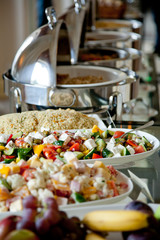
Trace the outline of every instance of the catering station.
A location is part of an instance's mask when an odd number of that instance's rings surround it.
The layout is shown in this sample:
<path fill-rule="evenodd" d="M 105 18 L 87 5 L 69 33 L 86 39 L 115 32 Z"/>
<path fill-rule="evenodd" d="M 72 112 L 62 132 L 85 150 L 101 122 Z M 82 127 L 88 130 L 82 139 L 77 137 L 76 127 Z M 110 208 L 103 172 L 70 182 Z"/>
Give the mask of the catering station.
<path fill-rule="evenodd" d="M 132 15 L 128 6 L 130 1 L 110 0 L 74 0 L 71 5 L 58 14 L 55 6 L 50 6 L 45 9 L 47 23 L 39 27 L 27 37 L 18 50 L 9 69 L 3 73 L 4 93 L 9 99 L 10 113 L 0 116 L 0 239 L 7 240 L 21 239 L 28 240 L 48 239 L 113 240 L 160 239 L 160 124 L 160 104 L 159 78 L 155 67 L 154 54 L 145 55 L 142 50 L 143 20 L 139 15 Z"/>

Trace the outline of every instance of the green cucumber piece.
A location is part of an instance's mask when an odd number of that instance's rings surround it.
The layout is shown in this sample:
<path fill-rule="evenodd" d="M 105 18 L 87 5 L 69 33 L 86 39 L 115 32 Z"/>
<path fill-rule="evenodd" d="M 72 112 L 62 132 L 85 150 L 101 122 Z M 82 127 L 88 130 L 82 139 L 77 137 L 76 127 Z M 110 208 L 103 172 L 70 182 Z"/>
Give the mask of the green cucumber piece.
<path fill-rule="evenodd" d="M 20 138 L 23 134 L 23 132 L 21 131 L 17 133 L 12 136 L 12 139 Z"/>
<path fill-rule="evenodd" d="M 94 153 L 96 149 L 95 148 L 91 149 L 91 151 L 83 158 L 86 159 L 91 159 L 93 154 Z"/>
<path fill-rule="evenodd" d="M 108 134 L 109 136 L 113 136 L 115 132 L 110 130 L 108 130 Z"/>
<path fill-rule="evenodd" d="M 143 136 L 142 139 L 143 140 L 145 144 L 150 143 L 146 138 L 147 137 Z"/>
<path fill-rule="evenodd" d="M 10 148 L 3 151 L 4 154 L 9 156 L 12 155 L 15 149 L 16 148 Z"/>
<path fill-rule="evenodd" d="M 101 134 L 101 136 L 104 140 L 105 139 L 108 137 L 108 130 L 107 130 L 105 131 Z"/>
<path fill-rule="evenodd" d="M 112 157 L 114 154 L 106 148 L 104 150 L 103 148 L 102 154 L 103 158 L 105 158 Z"/>
<path fill-rule="evenodd" d="M 78 159 L 82 159 L 84 155 L 83 153 L 78 151 L 74 151 L 74 153 Z"/>
<path fill-rule="evenodd" d="M 131 155 L 127 148 L 126 147 L 122 150 L 121 154 L 122 156 Z"/>
<path fill-rule="evenodd" d="M 96 141 L 97 146 L 96 149 L 98 151 L 100 151 L 106 147 L 106 144 L 104 140 L 100 138 L 99 137 Z"/>

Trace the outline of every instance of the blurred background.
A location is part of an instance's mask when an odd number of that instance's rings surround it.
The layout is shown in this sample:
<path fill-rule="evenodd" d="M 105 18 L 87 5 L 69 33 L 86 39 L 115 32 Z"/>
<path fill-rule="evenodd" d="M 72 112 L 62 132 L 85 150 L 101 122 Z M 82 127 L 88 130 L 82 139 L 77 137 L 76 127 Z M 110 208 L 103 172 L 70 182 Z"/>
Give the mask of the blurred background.
<path fill-rule="evenodd" d="M 45 7 L 51 4 L 56 8 L 57 15 L 58 14 L 69 5 L 73 2 L 69 0 L 55 0 L 51 1 L 45 0 L 0 0 L 0 30 L 1 34 L 0 39 L 0 115 L 7 113 L 9 113 L 9 103 L 8 99 L 4 94 L 2 74 L 6 72 L 10 68 L 14 57 L 18 49 L 25 39 L 31 33 L 37 28 L 42 25 L 46 22 L 46 18 L 44 12 Z M 123 16 L 117 16 L 110 12 L 109 18 L 123 17 L 127 18 L 136 19 L 143 21 L 142 50 L 147 53 L 153 53 L 154 49 L 154 45 L 156 40 L 156 27 L 151 10 L 147 9 L 144 14 L 141 12 L 140 5 L 139 1 L 129 0 L 125 2 L 125 11 L 123 11 Z M 101 12 L 102 16 L 101 17 L 107 18 L 107 11 L 105 12 Z M 159 63 L 159 56 L 156 56 L 156 63 Z M 99 0 L 99 4 L 100 3 L 105 0 Z"/>

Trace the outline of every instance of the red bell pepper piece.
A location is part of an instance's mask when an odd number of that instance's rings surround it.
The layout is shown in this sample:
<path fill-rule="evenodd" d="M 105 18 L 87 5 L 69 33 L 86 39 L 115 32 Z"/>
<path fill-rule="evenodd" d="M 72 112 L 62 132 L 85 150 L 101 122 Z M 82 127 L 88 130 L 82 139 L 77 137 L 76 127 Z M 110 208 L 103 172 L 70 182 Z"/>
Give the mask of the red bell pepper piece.
<path fill-rule="evenodd" d="M 103 157 L 98 154 L 94 153 L 93 152 L 92 159 L 103 158 Z"/>
<path fill-rule="evenodd" d="M 71 151 L 79 151 L 80 147 L 80 144 L 79 143 L 75 143 L 68 149 Z"/>
<path fill-rule="evenodd" d="M 9 139 L 8 137 L 7 144 L 12 138 L 13 134 L 10 134 Z"/>
<path fill-rule="evenodd" d="M 126 143 L 127 143 L 133 147 L 137 147 L 138 145 L 135 141 L 128 139 L 127 139 Z"/>
<path fill-rule="evenodd" d="M 16 156 L 10 155 L 2 155 L 3 159 L 12 159 L 16 158 Z"/>

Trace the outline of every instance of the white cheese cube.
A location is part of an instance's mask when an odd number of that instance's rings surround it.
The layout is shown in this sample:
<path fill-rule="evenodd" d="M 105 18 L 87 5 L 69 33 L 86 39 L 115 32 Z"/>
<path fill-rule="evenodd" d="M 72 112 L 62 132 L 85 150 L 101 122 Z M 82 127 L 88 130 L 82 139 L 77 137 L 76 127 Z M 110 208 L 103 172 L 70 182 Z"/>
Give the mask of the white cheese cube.
<path fill-rule="evenodd" d="M 84 144 L 89 150 L 90 150 L 97 146 L 97 145 L 93 139 L 89 139 L 85 141 Z"/>
<path fill-rule="evenodd" d="M 46 144 L 51 144 L 56 141 L 56 137 L 55 139 L 54 134 L 53 136 L 52 134 L 48 136 L 43 139 L 43 143 Z"/>
<path fill-rule="evenodd" d="M 41 133 L 37 132 L 32 132 L 27 135 L 33 137 L 31 138 L 39 139 L 43 139 L 43 135 Z"/>
<path fill-rule="evenodd" d="M 39 201 L 44 202 L 46 198 L 50 198 L 48 197 L 54 198 L 54 195 L 53 194 L 50 190 L 46 189 L 41 189 L 41 187 L 38 191 L 38 197 Z"/>
<path fill-rule="evenodd" d="M 10 135 L 2 134 L 0 134 L 0 142 L 2 143 L 6 143 Z"/>
<path fill-rule="evenodd" d="M 64 157 L 67 162 L 70 163 L 68 162 L 78 161 L 78 158 L 77 158 L 75 153 L 70 151 L 68 151 L 64 153 Z"/>
<path fill-rule="evenodd" d="M 91 131 L 87 130 L 83 129 L 85 130 L 77 130 L 75 134 L 74 133 L 74 138 L 80 137 L 85 138 L 90 138 L 91 136 Z"/>
<path fill-rule="evenodd" d="M 108 142 L 106 147 L 109 151 L 113 152 L 114 150 L 114 144 L 109 142 Z"/>
<path fill-rule="evenodd" d="M 130 153 L 132 156 L 135 152 L 135 150 L 129 145 L 126 147 L 127 149 Z"/>
<path fill-rule="evenodd" d="M 121 156 L 121 153 L 125 147 L 122 145 L 120 144 L 116 146 L 113 148 L 113 153 L 116 154 L 120 154 Z"/>
<path fill-rule="evenodd" d="M 22 199 L 18 199 L 14 201 L 10 204 L 10 211 L 13 212 L 21 211 L 23 208 Z"/>
<path fill-rule="evenodd" d="M 115 144 L 116 142 L 114 137 L 112 137 L 109 142 Z"/>
<path fill-rule="evenodd" d="M 67 145 L 68 144 L 71 139 L 71 138 L 68 134 L 64 132 L 64 133 L 61 134 L 59 138 L 59 140 L 64 141 L 64 143 L 62 144 Z"/>
<path fill-rule="evenodd" d="M 21 175 L 17 174 L 13 174 L 15 175 L 11 175 L 7 177 L 7 180 L 10 185 L 11 185 L 12 189 L 15 189 L 22 186 L 26 184 L 25 180 L 24 179 Z"/>
<path fill-rule="evenodd" d="M 33 141 L 33 137 L 28 135 L 24 138 L 24 141 L 28 143 L 28 144 L 32 146 Z"/>

